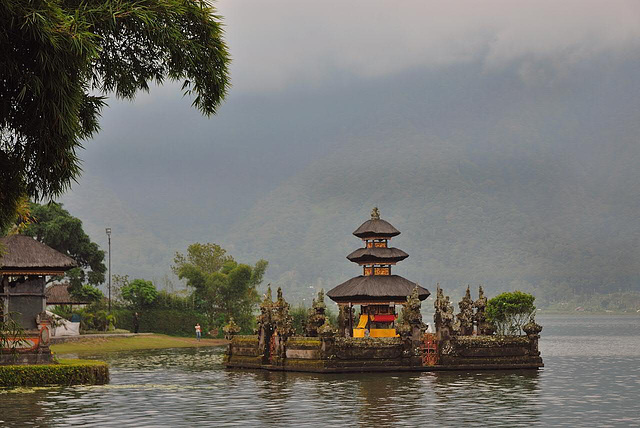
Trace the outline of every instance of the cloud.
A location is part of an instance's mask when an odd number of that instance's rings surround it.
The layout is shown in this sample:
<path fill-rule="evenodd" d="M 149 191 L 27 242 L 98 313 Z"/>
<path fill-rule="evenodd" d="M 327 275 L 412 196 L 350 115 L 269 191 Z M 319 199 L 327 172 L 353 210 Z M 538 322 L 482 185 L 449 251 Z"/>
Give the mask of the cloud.
<path fill-rule="evenodd" d="M 640 50 L 640 1 L 590 1 L 586 0 L 542 1 L 449 1 L 327 0 L 319 1 L 279 0 L 261 1 L 223 0 L 216 3 L 220 13 L 225 17 L 227 37 L 234 60 L 232 72 L 235 91 L 265 91 L 278 90 L 293 83 L 318 84 L 334 77 L 336 71 L 366 78 L 385 76 L 416 67 L 443 67 L 455 64 L 481 61 L 486 72 L 500 70 L 516 61 L 525 63 L 520 74 L 524 77 L 541 72 L 534 63 L 548 61 L 560 72 L 595 56 L 605 53 L 624 56 Z"/>

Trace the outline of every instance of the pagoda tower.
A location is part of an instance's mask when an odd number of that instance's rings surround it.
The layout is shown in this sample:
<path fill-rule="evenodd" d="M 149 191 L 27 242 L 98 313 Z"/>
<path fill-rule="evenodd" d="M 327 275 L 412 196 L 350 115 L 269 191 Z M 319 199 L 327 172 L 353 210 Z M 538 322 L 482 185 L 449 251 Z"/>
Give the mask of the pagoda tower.
<path fill-rule="evenodd" d="M 348 326 L 342 326 L 341 330 L 354 337 L 395 337 L 396 305 L 402 305 L 417 285 L 421 302 L 431 294 L 428 290 L 398 275 L 392 275 L 391 270 L 397 263 L 407 258 L 408 254 L 397 248 L 390 247 L 390 240 L 401 233 L 396 228 L 381 218 L 377 207 L 372 210 L 371 219 L 363 223 L 353 234 L 364 241 L 364 247 L 356 250 L 347 256 L 349 260 L 362 266 L 362 275 L 353 278 L 337 286 L 328 292 L 327 296 L 343 307 L 340 312 L 348 314 Z M 354 305 L 361 305 L 359 324 L 354 325 L 352 317 L 352 309 Z"/>

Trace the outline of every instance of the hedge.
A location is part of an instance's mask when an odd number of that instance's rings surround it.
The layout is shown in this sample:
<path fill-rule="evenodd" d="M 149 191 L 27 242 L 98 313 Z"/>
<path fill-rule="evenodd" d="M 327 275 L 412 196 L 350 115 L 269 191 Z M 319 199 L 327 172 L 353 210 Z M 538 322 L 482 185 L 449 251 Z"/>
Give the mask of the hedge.
<path fill-rule="evenodd" d="M 194 327 L 197 323 L 202 326 L 203 336 L 208 331 L 208 323 L 206 317 L 201 313 L 191 310 L 165 309 L 145 309 L 138 311 L 139 328 L 139 332 L 147 332 L 158 333 L 177 336 L 195 336 L 195 331 Z M 126 309 L 114 311 L 116 319 L 116 327 L 134 332 L 133 315 L 135 311 Z"/>
<path fill-rule="evenodd" d="M 59 364 L 35 365 L 4 365 L 0 366 L 0 387 L 35 386 L 58 385 L 97 384 L 105 384 L 109 382 L 109 369 L 107 364 L 101 361 L 72 359 L 70 360 L 60 360 Z"/>

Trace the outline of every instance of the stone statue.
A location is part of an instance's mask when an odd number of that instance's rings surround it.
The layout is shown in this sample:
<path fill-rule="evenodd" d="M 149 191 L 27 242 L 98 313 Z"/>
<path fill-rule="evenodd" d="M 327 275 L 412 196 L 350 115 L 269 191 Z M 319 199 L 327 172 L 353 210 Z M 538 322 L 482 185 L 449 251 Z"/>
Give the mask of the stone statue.
<path fill-rule="evenodd" d="M 320 290 L 318 294 L 316 299 L 313 299 L 313 303 L 311 308 L 309 309 L 306 327 L 306 335 L 310 337 L 318 337 L 318 330 L 321 326 L 325 324 L 326 318 L 326 305 L 324 301 L 324 291 Z"/>
<path fill-rule="evenodd" d="M 436 300 L 434 304 L 435 309 L 434 322 L 437 336 L 439 340 L 449 340 L 450 337 L 456 334 L 457 330 L 455 322 L 454 310 L 448 296 L 444 296 L 442 289 L 440 288 L 438 283 L 437 288 Z"/>
<path fill-rule="evenodd" d="M 472 304 L 476 311 L 474 315 L 474 320 L 477 327 L 477 335 L 491 335 L 494 333 L 494 329 L 491 323 L 487 321 L 485 311 L 487 304 L 487 299 L 484 295 L 483 287 L 479 285 L 479 298 Z"/>
<path fill-rule="evenodd" d="M 347 305 L 339 305 L 338 323 L 339 333 L 341 337 L 351 337 L 352 333 L 351 332 L 350 320 L 352 320 L 354 316 L 354 308 Z"/>
<path fill-rule="evenodd" d="M 233 318 L 234 317 L 230 317 L 229 323 L 223 327 L 223 330 L 225 334 L 225 339 L 230 340 L 236 335 L 240 332 L 241 328 L 236 324 Z"/>
<path fill-rule="evenodd" d="M 459 325 L 459 329 L 460 335 L 467 336 L 473 334 L 473 319 L 474 321 L 473 305 L 474 303 L 471 297 L 470 291 L 470 287 L 468 285 L 465 295 L 458 305 L 460 310 L 456 318 Z"/>
<path fill-rule="evenodd" d="M 540 337 L 539 333 L 543 330 L 542 326 L 536 323 L 534 318 L 536 314 L 531 314 L 529 322 L 522 327 L 523 331 L 527 334 L 530 342 L 530 355 L 539 356 L 540 354 L 538 347 L 538 341 Z"/>
<path fill-rule="evenodd" d="M 318 328 L 318 332 L 319 336 L 326 338 L 327 337 L 332 337 L 336 336 L 337 332 L 335 328 L 329 323 L 329 319 L 325 317 L 323 324 Z"/>
<path fill-rule="evenodd" d="M 257 330 L 259 336 L 260 334 L 260 330 L 266 328 L 271 330 L 272 326 L 272 308 L 273 304 L 271 287 L 269 285 L 267 291 L 264 296 L 263 300 L 260 305 L 260 314 L 256 317 L 257 325 Z"/>
<path fill-rule="evenodd" d="M 257 331 L 259 346 L 263 360 L 263 364 L 269 357 L 269 353 L 270 341 L 274 331 L 273 316 L 272 318 L 273 305 L 271 287 L 269 286 L 263 300 L 260 305 L 260 313 L 257 317 Z"/>
<path fill-rule="evenodd" d="M 281 288 L 279 287 L 277 291 L 277 298 L 273 305 L 273 313 L 272 317 L 274 326 L 278 333 L 279 337 L 284 341 L 294 333 L 292 317 L 289 314 L 290 304 L 284 300 Z"/>
<path fill-rule="evenodd" d="M 422 316 L 420 311 L 421 307 L 421 303 L 419 299 L 418 290 L 416 286 L 412 291 L 411 295 L 407 296 L 407 300 L 403 305 L 401 316 L 401 322 L 398 324 L 397 331 L 400 336 L 404 338 L 410 338 L 410 340 L 416 342 L 420 341 L 422 335 L 426 329 L 426 325 L 422 321 Z"/>
<path fill-rule="evenodd" d="M 372 210 L 371 215 L 371 219 L 374 220 L 380 220 L 380 213 L 378 207 L 374 207 Z"/>

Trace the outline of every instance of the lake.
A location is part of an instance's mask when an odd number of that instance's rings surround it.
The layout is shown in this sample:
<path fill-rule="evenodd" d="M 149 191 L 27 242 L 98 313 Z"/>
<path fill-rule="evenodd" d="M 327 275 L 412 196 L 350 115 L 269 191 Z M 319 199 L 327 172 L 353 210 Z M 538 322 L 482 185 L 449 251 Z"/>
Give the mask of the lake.
<path fill-rule="evenodd" d="M 95 356 L 111 364 L 111 381 L 110 385 L 43 388 L 22 390 L 0 390 L 0 426 L 41 426 L 46 427 L 79 426 L 111 427 L 174 426 L 364 426 L 524 426 L 640 426 L 640 316 L 540 316 L 538 321 L 544 326 L 540 346 L 546 368 L 536 371 L 508 372 L 437 372 L 433 373 L 328 375 L 228 370 L 221 365 L 223 348 L 179 349 L 127 352 Z"/>

